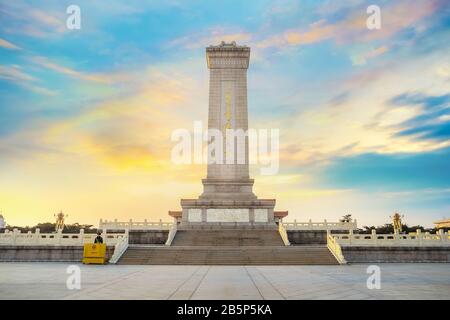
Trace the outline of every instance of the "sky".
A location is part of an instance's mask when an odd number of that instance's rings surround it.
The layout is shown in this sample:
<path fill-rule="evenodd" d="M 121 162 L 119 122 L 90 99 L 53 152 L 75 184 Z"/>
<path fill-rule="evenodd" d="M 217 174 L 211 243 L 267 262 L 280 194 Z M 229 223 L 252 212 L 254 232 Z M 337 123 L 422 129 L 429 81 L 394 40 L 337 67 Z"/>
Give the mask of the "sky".
<path fill-rule="evenodd" d="M 277 175 L 263 177 L 257 165 L 251 167 L 255 193 L 261 198 L 277 198 L 276 210 L 289 210 L 287 221 L 335 221 L 345 214 L 352 214 L 359 226 L 388 224 L 393 211 L 400 211 L 406 224 L 432 226 L 432 222 L 450 216 L 450 5 L 447 0 L 377 0 L 233 1 L 156 1 L 120 0 L 98 1 L 65 0 L 44 1 L 0 0 L 0 209 L 9 225 L 29 225 L 54 220 L 53 215 L 61 210 L 68 214 L 67 223 L 98 224 L 99 219 L 170 221 L 168 210 L 180 210 L 180 198 L 196 198 L 202 191 L 201 179 L 206 175 L 205 164 L 177 165 L 171 162 L 171 133 L 178 128 L 192 129 L 194 120 L 207 121 L 208 93 L 208 73 L 204 48 L 227 40 L 252 47 L 248 81 L 249 126 L 253 128 L 280 128 L 280 169 Z M 367 7 L 375 4 L 381 8 L 381 30 L 370 30 L 366 27 Z M 74 4 L 81 8 L 81 30 L 66 28 L 67 7 Z"/>

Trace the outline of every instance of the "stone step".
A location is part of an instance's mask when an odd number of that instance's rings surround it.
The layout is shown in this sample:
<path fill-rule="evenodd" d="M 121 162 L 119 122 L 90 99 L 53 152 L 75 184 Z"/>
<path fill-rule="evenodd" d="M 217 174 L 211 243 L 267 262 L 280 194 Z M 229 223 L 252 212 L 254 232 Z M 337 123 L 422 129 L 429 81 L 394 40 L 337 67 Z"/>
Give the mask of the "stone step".
<path fill-rule="evenodd" d="M 229 230 L 178 230 L 172 243 L 172 246 L 252 246 L 282 246 L 284 245 L 278 230 L 265 230 L 231 229 Z"/>
<path fill-rule="evenodd" d="M 202 246 L 194 247 L 190 246 L 168 247 L 162 246 L 136 247 L 130 246 L 119 261 L 118 264 L 139 265 L 143 264 L 164 265 L 271 265 L 334 265 L 338 263 L 326 246 L 316 246 L 262 247 L 258 246 L 246 247 L 228 247 Z"/>

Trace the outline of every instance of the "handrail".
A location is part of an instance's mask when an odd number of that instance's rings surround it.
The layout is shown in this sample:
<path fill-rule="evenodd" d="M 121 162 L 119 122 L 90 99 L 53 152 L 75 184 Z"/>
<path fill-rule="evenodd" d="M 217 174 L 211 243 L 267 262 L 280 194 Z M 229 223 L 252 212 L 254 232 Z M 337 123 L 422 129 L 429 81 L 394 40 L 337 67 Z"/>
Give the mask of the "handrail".
<path fill-rule="evenodd" d="M 284 224 L 280 222 L 278 225 L 278 229 L 279 233 L 280 234 L 282 239 L 285 246 L 290 246 L 290 241 L 289 241 L 287 232 L 283 225 Z"/>
<path fill-rule="evenodd" d="M 109 263 L 114 264 L 116 264 L 128 248 L 129 244 L 129 235 L 127 231 L 126 231 L 125 235 L 121 238 L 119 240 L 116 244 L 114 250 L 114 252 L 112 256 L 109 261 Z"/>
<path fill-rule="evenodd" d="M 307 222 L 298 222 L 295 220 L 292 222 L 283 222 L 284 227 L 288 230 L 353 230 L 357 229 L 357 223 L 356 219 L 351 222 L 328 222 L 325 218 L 323 222 L 313 222 L 311 219 Z"/>
<path fill-rule="evenodd" d="M 177 223 L 174 223 L 171 228 L 168 235 L 168 238 L 165 244 L 167 246 L 171 246 L 171 244 L 177 232 Z"/>
<path fill-rule="evenodd" d="M 117 221 L 117 219 L 111 221 L 100 219 L 99 224 L 99 229 L 116 230 L 121 230 L 125 229 L 132 230 L 168 230 L 172 227 L 173 223 L 171 222 L 164 222 L 160 220 L 159 222 L 150 222 L 146 220 L 142 221 L 134 221 L 131 219 L 125 222 L 123 221 Z"/>
<path fill-rule="evenodd" d="M 26 233 L 21 233 L 17 228 L 12 231 L 6 229 L 4 233 L 0 233 L 0 245 L 12 245 L 31 246 L 38 245 L 49 246 L 53 245 L 72 246 L 81 246 L 86 243 L 93 243 L 97 235 L 95 234 L 86 234 L 82 228 L 79 233 L 64 233 L 60 232 L 50 233 L 41 233 L 39 229 L 36 229 L 35 233 L 28 232 Z M 104 242 L 108 245 L 115 245 L 119 239 L 123 236 L 123 233 L 107 233 L 103 233 Z"/>
<path fill-rule="evenodd" d="M 341 246 L 336 241 L 332 234 L 329 232 L 327 232 L 327 246 L 330 251 L 339 263 L 340 264 L 346 264 L 347 262 L 345 259 L 344 255 L 343 255 Z"/>
<path fill-rule="evenodd" d="M 162 222 L 164 221 L 153 222 L 145 220 L 143 221 L 134 221 L 131 219 L 128 221 L 117 221 L 117 219 L 111 221 L 100 219 L 99 226 L 100 229 L 117 230 L 127 229 L 132 230 L 169 230 L 173 227 L 173 222 Z M 313 222 L 310 220 L 307 222 L 298 222 L 295 220 L 292 222 L 283 222 L 283 225 L 286 230 L 353 230 L 357 229 L 357 223 L 356 219 L 351 222 L 328 222 L 326 219 L 321 222 Z"/>
<path fill-rule="evenodd" d="M 450 246 L 450 238 L 449 234 L 441 229 L 435 234 L 431 234 L 428 232 L 422 233 L 419 228 L 415 233 L 403 234 L 398 233 L 390 234 L 378 234 L 373 229 L 371 234 L 353 234 L 353 232 L 349 232 L 348 234 L 333 234 L 333 239 L 342 246 L 387 246 L 391 247 L 400 246 L 417 246 L 421 247 L 430 246 Z"/>

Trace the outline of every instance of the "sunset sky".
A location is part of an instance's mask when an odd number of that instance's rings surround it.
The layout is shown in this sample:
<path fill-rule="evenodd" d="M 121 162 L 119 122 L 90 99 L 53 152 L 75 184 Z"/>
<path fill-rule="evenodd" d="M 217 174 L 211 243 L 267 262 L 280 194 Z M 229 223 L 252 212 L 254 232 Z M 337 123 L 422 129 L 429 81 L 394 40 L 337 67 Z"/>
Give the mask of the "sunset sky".
<path fill-rule="evenodd" d="M 194 120 L 207 121 L 208 93 L 208 72 L 205 56 L 205 46 L 231 40 L 252 47 L 248 80 L 249 125 L 253 128 L 280 128 L 280 172 L 273 176 L 261 176 L 258 165 L 252 168 L 256 194 L 261 198 L 277 198 L 276 210 L 289 210 L 288 220 L 335 221 L 347 212 L 357 218 L 360 226 L 385 224 L 395 209 L 404 215 L 406 224 L 431 226 L 433 221 L 450 216 L 450 1 L 444 0 L 262 1 L 160 1 L 120 0 L 98 1 L 65 0 L 43 1 L 0 0 L 0 209 L 9 225 L 29 225 L 54 220 L 53 214 L 61 210 L 69 215 L 67 222 L 98 224 L 100 218 L 126 220 L 170 220 L 167 210 L 180 210 L 179 199 L 199 196 L 202 191 L 201 179 L 206 175 L 205 165 L 176 165 L 171 162 L 171 133 L 178 128 L 192 129 Z M 81 7 L 81 30 L 69 30 L 66 26 L 66 9 L 71 3 Z M 372 4 L 381 6 L 381 30 L 366 29 L 367 7 Z"/>

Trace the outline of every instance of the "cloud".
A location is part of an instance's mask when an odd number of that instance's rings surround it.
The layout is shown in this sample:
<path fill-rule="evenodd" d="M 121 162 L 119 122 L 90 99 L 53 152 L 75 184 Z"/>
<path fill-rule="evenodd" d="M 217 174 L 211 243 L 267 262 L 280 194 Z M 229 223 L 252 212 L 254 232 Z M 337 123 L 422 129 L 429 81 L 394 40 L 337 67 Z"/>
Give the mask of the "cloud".
<path fill-rule="evenodd" d="M 350 157 L 337 158 L 322 172 L 318 178 L 324 184 L 331 187 L 340 188 L 353 188 L 392 191 L 423 189 L 429 188 L 434 189 L 450 189 L 450 163 L 448 159 L 450 156 L 450 148 L 420 154 L 412 153 L 407 153 L 399 155 L 363 154 Z"/>
<path fill-rule="evenodd" d="M 26 81 L 35 81 L 36 79 L 32 76 L 22 71 L 21 67 L 16 65 L 8 66 L 1 66 L 0 64 L 0 78 L 2 78 L 8 80 L 17 82 Z"/>
<path fill-rule="evenodd" d="M 400 106 L 411 105 L 422 105 L 428 110 L 440 109 L 449 107 L 450 99 L 450 94 L 446 94 L 437 96 L 428 96 L 423 94 L 415 93 L 411 93 L 407 92 L 409 93 L 404 93 L 396 96 L 391 99 L 389 103 Z"/>
<path fill-rule="evenodd" d="M 35 77 L 23 71 L 22 67 L 16 65 L 4 66 L 0 65 L 0 78 L 5 80 L 10 81 L 16 84 L 32 91 L 39 94 L 47 96 L 53 96 L 57 94 L 56 92 L 40 86 L 35 84 L 40 81 Z"/>
<path fill-rule="evenodd" d="M 3 2 L 0 11 L 2 15 L 2 25 L 0 28 L 5 32 L 11 34 L 21 34 L 37 38 L 45 38 L 56 35 L 60 35 L 67 31 L 65 23 L 66 14 L 63 8 L 59 11 L 48 8 L 44 10 L 34 7 L 20 0 L 16 1 Z"/>
<path fill-rule="evenodd" d="M 397 134 L 400 136 L 414 136 L 419 139 L 427 139 L 449 141 L 450 137 L 450 122 L 447 117 L 447 120 L 442 123 L 438 125 L 426 125 L 408 129 L 402 131 Z"/>
<path fill-rule="evenodd" d="M 400 125 L 401 129 L 397 134 L 399 136 L 412 136 L 416 139 L 422 140 L 427 139 L 447 142 L 450 141 L 450 94 L 448 94 L 437 96 L 428 96 L 416 93 L 415 94 L 405 93 L 392 98 L 390 102 L 394 105 L 400 105 L 405 106 L 418 105 L 423 107 L 423 112 L 420 114 L 404 122 Z"/>
<path fill-rule="evenodd" d="M 387 46 L 381 46 L 374 49 L 358 54 L 351 55 L 351 58 L 353 65 L 363 65 L 367 63 L 367 60 L 373 59 L 386 53 L 390 50 Z"/>
<path fill-rule="evenodd" d="M 261 48 L 279 47 L 288 46 L 296 46 L 302 44 L 310 44 L 322 41 L 330 38 L 334 35 L 336 28 L 335 26 L 329 25 L 326 24 L 325 20 L 320 20 L 310 25 L 310 29 L 304 32 L 297 30 L 287 30 L 281 34 L 277 34 L 264 39 L 256 43 L 256 47 Z"/>
<path fill-rule="evenodd" d="M 202 48 L 207 46 L 220 44 L 221 41 L 229 42 L 234 41 L 238 43 L 248 43 L 252 40 L 252 35 L 247 32 L 227 30 L 226 28 L 218 27 L 205 31 L 188 35 L 175 39 L 171 41 L 167 44 L 167 48 L 171 48 L 181 46 L 185 48 L 190 49 Z"/>
<path fill-rule="evenodd" d="M 360 5 L 365 1 L 363 0 L 349 0 L 345 1 L 335 0 L 327 0 L 322 2 L 322 3 L 318 5 L 317 12 L 318 13 L 324 16 L 329 16 L 337 13 L 342 11 L 346 11 L 350 8 L 352 8 L 356 7 Z"/>
<path fill-rule="evenodd" d="M 13 1 L 0 6 L 2 18 L 1 35 L 27 49 L 22 55 L 8 54 L 0 72 L 2 79 L 38 92 L 37 84 L 51 84 L 65 93 L 50 99 L 24 95 L 22 90 L 3 85 L 8 107 L 1 110 L 0 149 L 2 189 L 10 191 L 0 199 L 16 215 L 26 211 L 29 219 L 48 215 L 49 195 L 56 201 L 51 206 L 60 206 L 91 222 L 99 217 L 98 212 L 107 212 L 112 218 L 135 214 L 135 218 L 147 218 L 149 206 L 154 209 L 149 217 L 166 218 L 166 210 L 179 207 L 179 197 L 198 196 L 205 171 L 203 166 L 174 166 L 170 160 L 172 129 L 191 128 L 193 120 L 207 120 L 208 91 L 207 70 L 201 48 L 211 44 L 234 40 L 252 46 L 252 67 L 249 73 L 250 125 L 261 128 L 281 128 L 281 173 L 275 177 L 256 178 L 255 190 L 258 196 L 277 197 L 277 207 L 291 211 L 290 219 L 325 218 L 335 220 L 350 209 L 359 218 L 382 221 L 398 204 L 400 209 L 412 201 L 419 202 L 414 190 L 406 190 L 410 181 L 416 188 L 431 186 L 420 172 L 416 182 L 398 175 L 390 180 L 382 175 L 396 171 L 390 165 L 402 166 L 402 154 L 406 165 L 420 170 L 419 162 L 431 167 L 434 162 L 416 156 L 436 153 L 445 159 L 449 138 L 429 139 L 399 132 L 448 121 L 448 114 L 434 99 L 448 95 L 448 47 L 443 40 L 442 24 L 434 23 L 435 29 L 422 33 L 432 15 L 440 17 L 432 5 L 441 1 L 422 2 L 390 1 L 382 2 L 383 30 L 371 32 L 365 28 L 365 7 L 353 0 L 351 5 L 336 0 L 326 13 L 313 10 L 319 3 L 277 2 L 268 13 L 269 6 L 250 5 L 236 17 L 233 6 L 225 5 L 216 13 L 226 21 L 220 26 L 215 25 L 217 19 L 203 19 L 198 6 L 177 2 L 175 10 L 165 4 L 145 4 L 131 0 L 124 5 L 118 1 L 106 6 L 88 1 L 80 3 L 84 15 L 87 11 L 92 18 L 83 20 L 83 31 L 65 34 L 65 5 L 40 4 L 31 14 L 25 2 Z M 391 191 L 368 192 L 363 180 L 353 179 L 351 168 L 344 168 L 347 160 L 349 165 L 356 165 L 356 172 L 372 171 L 381 178 L 368 177 L 368 186 L 373 189 L 379 183 Z M 269 60 L 271 50 L 256 48 L 265 42 L 267 49 L 287 50 Z M 367 63 L 358 69 L 349 65 L 347 50 L 357 62 Z M 446 204 L 427 208 L 427 214 L 450 207 Z M 447 195 L 438 180 L 430 190 Z M 395 197 L 395 192 L 408 192 L 411 196 L 404 196 L 400 205 Z M 265 63 L 255 63 L 255 57 L 266 58 Z M 20 59 L 27 59 L 27 65 L 18 66 Z M 338 169 L 336 175 L 326 176 L 334 168 Z M 177 38 L 164 47 L 168 37 Z M 434 171 L 429 180 L 440 179 Z M 41 94 L 52 95 L 41 87 Z"/>
<path fill-rule="evenodd" d="M 49 70 L 74 78 L 85 81 L 94 82 L 105 84 L 108 84 L 120 82 L 124 82 L 130 79 L 125 73 L 91 73 L 81 72 L 76 70 L 51 61 L 48 58 L 39 56 L 34 56 L 29 59 L 34 63 Z"/>
<path fill-rule="evenodd" d="M 15 45 L 8 41 L 0 38 L 0 47 L 1 47 L 12 50 L 21 50 L 21 48 L 20 47 Z"/>
<path fill-rule="evenodd" d="M 204 83 L 202 78 L 193 77 L 193 68 L 197 68 L 197 62 L 190 61 L 185 63 L 155 65 L 139 68 L 139 76 L 133 78 L 132 91 L 118 85 L 116 89 L 117 93 L 112 97 L 107 97 L 92 105 L 86 106 L 77 113 L 56 121 L 50 121 L 42 131 L 39 140 L 35 143 L 70 153 L 75 157 L 90 158 L 98 163 L 105 165 L 114 172 L 150 172 L 163 171 L 170 175 L 174 174 L 166 170 L 172 166 L 170 158 L 170 151 L 173 144 L 170 139 L 172 130 L 180 128 L 190 128 L 192 121 L 201 118 L 202 111 L 207 105 L 207 94 L 203 89 Z M 172 172 L 179 172 L 182 168 L 175 168 Z"/>
<path fill-rule="evenodd" d="M 450 146 L 448 135 L 448 88 L 448 80 L 436 76 L 436 69 L 448 59 L 445 48 L 428 55 L 412 56 L 408 55 L 408 59 L 398 59 L 382 61 L 361 69 L 354 69 L 345 76 L 330 78 L 315 85 L 305 84 L 301 86 L 300 93 L 289 101 L 293 111 L 287 115 L 279 113 L 273 114 L 263 119 L 265 127 L 280 128 L 281 160 L 281 167 L 288 169 L 314 164 L 318 166 L 325 166 L 332 162 L 333 157 L 344 157 L 370 153 L 386 154 L 419 153 L 427 153 Z M 311 102 L 302 100 L 304 94 L 314 90 L 325 92 L 328 99 Z M 424 134 L 422 137 L 405 130 L 414 129 Z M 437 126 L 431 131 L 428 125 Z"/>
<path fill-rule="evenodd" d="M 350 13 L 343 19 L 336 22 L 329 22 L 325 19 L 321 19 L 309 25 L 308 29 L 290 29 L 278 34 L 273 35 L 258 42 L 256 45 L 261 48 L 265 48 L 289 46 L 307 45 L 329 40 L 333 40 L 339 44 L 371 41 L 390 37 L 402 30 L 407 28 L 414 27 L 416 22 L 430 15 L 441 7 L 445 5 L 445 1 L 437 0 L 423 0 L 415 1 L 413 5 L 410 1 L 402 0 L 391 4 L 382 8 L 382 26 L 380 30 L 368 30 L 366 26 L 367 15 L 365 11 L 358 7 L 358 11 L 354 11 Z"/>

